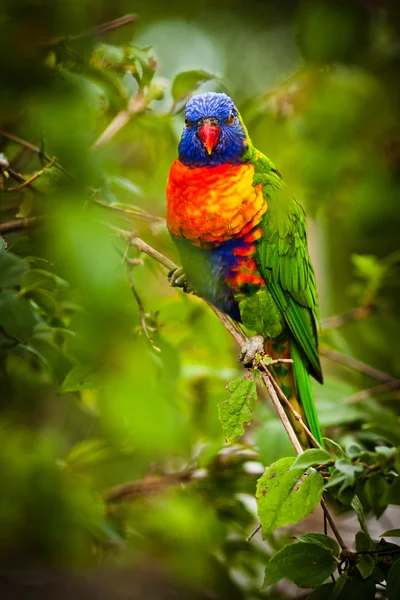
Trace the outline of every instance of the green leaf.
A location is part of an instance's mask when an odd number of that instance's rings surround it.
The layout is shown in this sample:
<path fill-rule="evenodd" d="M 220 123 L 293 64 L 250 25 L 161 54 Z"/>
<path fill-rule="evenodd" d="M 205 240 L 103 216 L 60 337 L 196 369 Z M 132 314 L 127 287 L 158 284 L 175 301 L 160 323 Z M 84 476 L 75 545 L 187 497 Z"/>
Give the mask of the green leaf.
<path fill-rule="evenodd" d="M 104 440 L 93 438 L 89 438 L 78 442 L 71 448 L 65 460 L 69 468 L 76 469 L 76 470 L 81 469 L 89 468 L 95 464 L 103 461 L 109 457 L 111 453 Z"/>
<path fill-rule="evenodd" d="M 227 441 L 231 441 L 236 438 L 244 434 L 244 425 L 250 422 L 252 418 L 252 409 L 257 397 L 256 384 L 254 379 L 242 378 L 228 382 L 227 388 L 230 393 L 228 400 L 224 400 L 218 404 L 218 412 L 220 421 Z"/>
<path fill-rule="evenodd" d="M 23 260 L 17 256 L 8 252 L 2 252 L 0 255 L 0 288 L 6 288 L 18 286 L 21 284 L 21 280 L 24 273 L 29 270 L 29 265 Z"/>
<path fill-rule="evenodd" d="M 362 577 L 364 579 L 368 578 L 371 575 L 375 568 L 375 561 L 371 555 L 365 554 L 361 554 L 363 555 L 359 555 L 358 560 L 356 566 Z"/>
<path fill-rule="evenodd" d="M 306 588 L 320 586 L 336 569 L 338 564 L 331 551 L 324 548 L 318 544 L 308 543 L 300 543 L 292 545 L 286 546 L 274 555 L 269 561 L 266 567 L 263 587 L 275 584 L 282 579 L 288 579 L 300 587 Z"/>
<path fill-rule="evenodd" d="M 179 73 L 175 78 L 173 82 L 171 91 L 174 101 L 178 102 L 185 99 L 203 83 L 211 80 L 216 76 L 203 70 L 192 70 Z"/>
<path fill-rule="evenodd" d="M 340 549 L 338 543 L 332 538 L 324 534 L 318 533 L 305 533 L 297 536 L 298 542 L 308 543 L 312 543 L 320 545 L 325 548 L 331 551 L 334 555 L 338 557 L 340 553 Z"/>
<path fill-rule="evenodd" d="M 374 543 L 369 533 L 365 517 L 364 510 L 363 506 L 358 496 L 356 495 L 352 498 L 351 505 L 353 509 L 354 509 L 357 515 L 358 519 L 362 532 L 365 536 L 372 544 Z"/>
<path fill-rule="evenodd" d="M 400 537 L 400 529 L 391 529 L 389 530 L 388 530 L 382 534 L 380 534 L 380 537 Z"/>
<path fill-rule="evenodd" d="M 373 576 L 364 579 L 360 576 L 356 575 L 354 576 L 349 576 L 343 590 L 340 590 L 340 594 L 334 599 L 343 600 L 374 600 L 375 598 L 376 583 Z"/>
<path fill-rule="evenodd" d="M 390 486 L 389 490 L 388 499 L 388 504 L 391 504 L 400 505 L 400 477 L 397 477 L 392 483 Z"/>
<path fill-rule="evenodd" d="M 349 573 L 345 572 L 341 574 L 341 576 L 336 581 L 334 584 L 333 590 L 329 598 L 329 600 L 336 600 L 341 597 L 341 594 L 343 590 L 347 584 L 348 580 L 348 574 Z"/>
<path fill-rule="evenodd" d="M 307 600 L 327 600 L 331 598 L 331 593 L 334 587 L 334 583 L 326 583 L 313 590 L 309 596 L 308 594 Z"/>
<path fill-rule="evenodd" d="M 345 459 L 338 459 L 335 463 L 335 468 L 329 481 L 325 486 L 326 489 L 340 485 L 339 493 L 343 492 L 346 488 L 351 487 L 355 484 L 356 476 L 363 473 L 364 469 L 362 465 L 356 464 L 352 464 L 349 460 Z"/>
<path fill-rule="evenodd" d="M 332 462 L 332 458 L 329 453 L 324 450 L 318 449 L 308 449 L 303 454 L 298 455 L 291 468 L 293 469 L 297 468 L 301 468 L 305 469 L 311 466 L 317 465 L 324 464 L 328 462 Z"/>
<path fill-rule="evenodd" d="M 292 470 L 291 467 L 294 461 L 293 457 L 287 457 L 279 460 L 267 468 L 263 476 L 258 480 L 256 494 L 259 516 L 261 521 L 263 537 L 271 533 L 281 526 L 298 522 L 313 511 L 321 499 L 323 491 L 323 477 L 313 468 Z"/>
<path fill-rule="evenodd" d="M 342 447 L 337 443 L 329 438 L 325 437 L 321 438 L 323 439 L 325 446 L 331 453 L 332 454 L 338 458 L 346 458 L 346 455 Z"/>
<path fill-rule="evenodd" d="M 395 445 L 398 445 L 400 442 L 400 434 L 397 428 L 392 425 L 388 424 L 372 422 L 361 425 L 363 430 L 372 431 L 378 435 L 384 438 Z"/>
<path fill-rule="evenodd" d="M 15 292 L 10 290 L 3 290 L 0 294 L 0 327 L 11 337 L 23 342 L 27 342 L 32 335 L 35 322 L 35 318 L 29 301 L 19 295 Z"/>
<path fill-rule="evenodd" d="M 397 559 L 392 565 L 389 571 L 387 582 L 387 586 L 386 593 L 387 591 L 388 600 L 398 600 L 400 597 L 400 559 Z"/>
<path fill-rule="evenodd" d="M 355 538 L 356 546 L 356 550 L 357 552 L 361 551 L 362 552 L 366 551 L 373 550 L 376 548 L 376 544 L 371 538 L 366 535 L 362 531 L 358 531 L 356 534 Z"/>
<path fill-rule="evenodd" d="M 98 368 L 94 366 L 80 365 L 76 365 L 67 375 L 61 386 L 61 392 L 67 392 L 78 391 L 88 389 L 95 389 L 100 387 L 101 383 Z"/>
<path fill-rule="evenodd" d="M 372 474 L 366 483 L 365 488 L 366 497 L 376 517 L 379 518 L 387 507 L 388 503 L 387 499 L 388 497 L 389 485 L 381 474 Z"/>

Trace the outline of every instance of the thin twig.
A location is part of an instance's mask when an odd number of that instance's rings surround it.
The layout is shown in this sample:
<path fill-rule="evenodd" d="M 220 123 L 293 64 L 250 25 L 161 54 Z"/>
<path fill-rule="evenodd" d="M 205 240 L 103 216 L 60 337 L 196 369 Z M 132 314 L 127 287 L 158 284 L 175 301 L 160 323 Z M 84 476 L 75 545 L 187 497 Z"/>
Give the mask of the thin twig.
<path fill-rule="evenodd" d="M 263 360 L 263 364 L 268 367 L 276 365 L 285 364 L 293 364 L 293 360 L 292 359 L 288 359 L 278 358 L 279 359 L 274 359 L 267 362 L 264 362 Z"/>
<path fill-rule="evenodd" d="M 141 239 L 134 235 L 128 234 L 128 241 L 130 245 L 135 246 L 139 250 L 157 261 L 170 270 L 177 268 L 177 266 L 169 259 L 150 246 L 145 242 Z"/>
<path fill-rule="evenodd" d="M 127 14 L 127 15 L 91 28 L 75 35 L 69 35 L 52 38 L 44 38 L 42 41 L 42 45 L 51 46 L 66 42 L 75 41 L 87 37 L 92 37 L 102 35 L 132 23 L 136 23 L 139 17 L 135 14 Z"/>
<path fill-rule="evenodd" d="M 9 175 L 9 176 L 20 184 L 24 184 L 26 181 L 24 177 L 19 173 L 10 167 L 5 168 L 7 169 L 2 169 L 2 173 L 5 175 Z M 40 194 L 41 192 L 35 188 L 32 184 L 28 183 L 27 186 L 33 192 L 37 194 Z"/>
<path fill-rule="evenodd" d="M 2 223 L 0 225 L 0 234 L 4 234 L 9 233 L 23 229 L 31 228 L 32 226 L 36 226 L 39 220 L 39 217 L 26 217 L 20 219 Z"/>
<path fill-rule="evenodd" d="M 372 314 L 376 312 L 378 308 L 376 304 L 371 304 L 358 307 L 352 310 L 342 314 L 329 317 L 321 321 L 321 325 L 323 330 L 333 329 L 338 328 L 344 325 L 354 321 L 362 320 L 368 317 Z"/>
<path fill-rule="evenodd" d="M 52 157 L 42 150 L 42 149 L 35 145 L 11 133 L 0 130 L 0 135 L 2 135 L 8 139 L 23 146 L 28 149 L 37 154 L 44 159 L 48 161 L 52 160 Z M 57 161 L 53 164 L 68 177 L 73 181 L 73 178 Z M 10 169 L 8 169 L 10 172 L 11 173 Z"/>
<path fill-rule="evenodd" d="M 347 548 L 347 547 L 342 538 L 334 522 L 324 498 L 322 498 L 320 503 L 324 512 L 324 516 L 325 515 L 336 538 L 342 550 Z"/>
<path fill-rule="evenodd" d="M 143 479 L 138 481 L 128 482 L 114 487 L 107 491 L 105 495 L 105 502 L 110 503 L 149 497 L 155 496 L 165 491 L 168 487 L 190 481 L 193 474 L 193 470 L 181 474 L 177 474 L 154 476 L 148 476 Z"/>
<path fill-rule="evenodd" d="M 261 530 L 261 524 L 259 524 L 247 537 L 245 541 L 248 542 L 250 542 L 253 537 Z"/>
<path fill-rule="evenodd" d="M 371 397 L 389 392 L 390 391 L 396 390 L 400 389 L 400 379 L 396 379 L 377 386 L 360 391 L 349 397 L 346 401 L 349 404 L 358 403 Z"/>
<path fill-rule="evenodd" d="M 319 351 L 321 355 L 329 359 L 342 364 L 352 369 L 356 370 L 384 383 L 394 381 L 394 379 L 391 375 L 376 369 L 365 363 L 347 355 L 345 355 L 322 344 L 319 347 Z"/>
<path fill-rule="evenodd" d="M 309 438 L 316 447 L 320 449 L 324 449 L 323 448 L 307 426 L 301 416 L 294 408 L 272 375 L 270 374 L 271 379 L 273 383 L 278 394 L 284 403 L 294 416 L 294 418 L 298 421 Z M 265 365 L 267 369 L 271 363 Z"/>
<path fill-rule="evenodd" d="M 17 186 L 13 187 L 7 189 L 7 192 L 19 191 L 21 189 L 30 185 L 37 179 L 43 175 L 45 171 L 49 169 L 55 164 L 56 160 L 54 156 L 41 170 L 37 172 L 28 179 L 21 183 Z"/>
<path fill-rule="evenodd" d="M 164 218 L 150 214 L 148 212 L 137 209 L 137 210 L 130 208 L 123 208 L 119 206 L 107 204 L 107 203 L 101 200 L 93 199 L 94 203 L 105 208 L 125 214 L 142 220 L 165 224 L 166 222 Z"/>
<path fill-rule="evenodd" d="M 138 305 L 140 322 L 141 323 L 141 327 L 148 341 L 152 347 L 156 351 L 158 352 L 162 351 L 155 345 L 147 327 L 145 309 L 142 301 L 137 291 L 133 281 L 132 272 L 131 268 L 127 265 L 128 278 L 130 285 L 132 291 Z"/>

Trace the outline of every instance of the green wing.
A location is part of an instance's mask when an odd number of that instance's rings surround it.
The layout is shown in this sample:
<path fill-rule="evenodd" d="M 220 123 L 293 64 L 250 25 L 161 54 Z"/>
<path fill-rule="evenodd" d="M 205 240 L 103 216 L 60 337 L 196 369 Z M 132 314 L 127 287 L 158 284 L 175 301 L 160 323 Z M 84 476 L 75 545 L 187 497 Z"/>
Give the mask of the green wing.
<path fill-rule="evenodd" d="M 258 154 L 255 166 L 255 184 L 262 183 L 268 207 L 261 223 L 263 234 L 257 248 L 256 261 L 259 269 L 275 302 L 284 315 L 287 324 L 306 360 L 309 372 L 322 384 L 323 377 L 318 352 L 318 340 L 316 322 L 318 311 L 315 277 L 307 246 L 307 231 L 304 211 L 298 202 L 289 195 L 278 173 L 264 156 Z"/>

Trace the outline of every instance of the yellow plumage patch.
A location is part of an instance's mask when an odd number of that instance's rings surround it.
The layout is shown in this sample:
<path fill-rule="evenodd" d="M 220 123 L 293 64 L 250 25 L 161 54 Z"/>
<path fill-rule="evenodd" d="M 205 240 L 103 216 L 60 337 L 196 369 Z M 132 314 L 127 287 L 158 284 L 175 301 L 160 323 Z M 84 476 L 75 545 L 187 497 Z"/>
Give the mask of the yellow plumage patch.
<path fill-rule="evenodd" d="M 229 164 L 213 167 L 192 167 L 175 160 L 170 170 L 167 187 L 167 222 L 170 232 L 177 237 L 186 239 L 196 246 L 205 247 L 220 244 L 230 239 L 243 236 L 256 226 L 267 209 L 267 204 L 262 192 L 262 185 L 253 186 L 254 167 L 250 164 L 233 165 Z"/>

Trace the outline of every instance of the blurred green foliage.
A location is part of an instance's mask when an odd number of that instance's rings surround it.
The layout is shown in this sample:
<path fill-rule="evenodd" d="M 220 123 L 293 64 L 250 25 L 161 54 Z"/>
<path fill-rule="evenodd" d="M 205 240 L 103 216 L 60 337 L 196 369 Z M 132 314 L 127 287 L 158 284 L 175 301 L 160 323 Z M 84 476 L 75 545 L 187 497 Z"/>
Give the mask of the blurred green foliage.
<path fill-rule="evenodd" d="M 318 410 L 332 460 L 329 473 L 315 456 L 289 474 L 299 487 L 310 475 L 316 490 L 300 493 L 297 521 L 317 505 L 324 482 L 338 511 L 357 511 L 362 528 L 349 543 L 359 554 L 357 567 L 349 562 L 338 582 L 325 584 L 310 597 L 375 598 L 376 582 L 387 581 L 387 598 L 398 598 L 398 546 L 370 536 L 363 516 L 382 516 L 389 504 L 400 505 L 399 423 L 400 331 L 399 309 L 400 148 L 399 9 L 390 3 L 311 0 L 194 2 L 139 0 L 133 6 L 139 17 L 99 27 L 132 12 L 130 1 L 6 0 L 0 9 L 0 234 L 0 434 L 0 552 L 11 597 L 33 598 L 25 569 L 65 570 L 69 573 L 127 570 L 135 573 L 135 585 L 120 578 L 104 583 L 105 598 L 163 597 L 177 586 L 183 598 L 291 598 L 295 592 L 278 581 L 287 577 L 300 586 L 317 587 L 336 569 L 338 550 L 331 537 L 289 540 L 287 530 L 267 536 L 266 542 L 244 541 L 256 524 L 255 500 L 257 478 L 260 516 L 266 532 L 289 522 L 279 495 L 273 499 L 265 478 L 292 463 L 293 449 L 261 389 L 254 407 L 254 383 L 242 379 L 234 345 L 219 321 L 200 299 L 170 289 L 162 265 L 127 244 L 125 232 L 134 232 L 171 259 L 178 260 L 163 222 L 167 171 L 176 154 L 185 99 L 197 90 L 227 91 L 238 105 L 255 145 L 272 159 L 307 210 L 321 305 L 325 386 L 315 385 Z M 70 597 L 100 593 L 73 580 Z M 22 568 L 21 587 L 13 593 L 11 571 Z M 265 584 L 275 584 L 261 591 L 264 568 L 268 563 Z M 321 565 L 307 576 L 310 561 Z M 139 583 L 150 568 L 150 583 Z M 150 342 L 140 324 L 144 317 Z"/>

